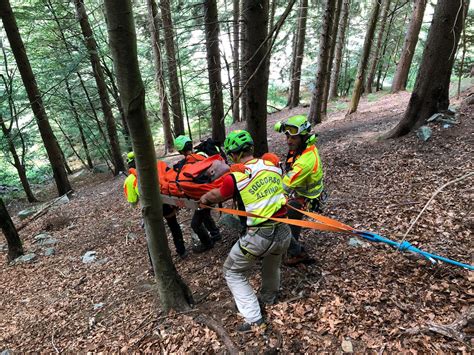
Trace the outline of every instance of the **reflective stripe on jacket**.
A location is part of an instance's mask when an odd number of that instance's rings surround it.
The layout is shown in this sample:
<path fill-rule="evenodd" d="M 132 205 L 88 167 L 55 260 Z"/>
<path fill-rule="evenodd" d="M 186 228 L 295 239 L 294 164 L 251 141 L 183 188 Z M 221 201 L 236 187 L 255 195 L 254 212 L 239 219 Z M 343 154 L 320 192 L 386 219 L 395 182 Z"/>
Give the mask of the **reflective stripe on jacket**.
<path fill-rule="evenodd" d="M 275 167 L 271 162 L 260 159 L 253 159 L 245 163 L 245 172 L 233 172 L 239 194 L 247 212 L 257 214 L 268 218 L 257 218 L 247 217 L 247 226 L 254 226 L 264 222 L 282 207 L 286 202 L 282 186 L 282 171 L 279 167 Z"/>
<path fill-rule="evenodd" d="M 300 155 L 295 157 L 291 156 L 287 159 L 287 166 L 289 165 L 290 169 L 283 178 L 283 187 L 286 193 L 294 192 L 298 195 L 312 199 L 319 197 L 323 189 L 323 171 L 321 162 L 316 145 L 310 145 Z"/>
<path fill-rule="evenodd" d="M 125 179 L 123 187 L 124 189 L 124 193 L 126 198 L 129 203 L 133 204 L 137 203 L 139 198 L 138 183 L 137 174 L 135 169 L 130 167 L 129 172 L 129 176 Z"/>

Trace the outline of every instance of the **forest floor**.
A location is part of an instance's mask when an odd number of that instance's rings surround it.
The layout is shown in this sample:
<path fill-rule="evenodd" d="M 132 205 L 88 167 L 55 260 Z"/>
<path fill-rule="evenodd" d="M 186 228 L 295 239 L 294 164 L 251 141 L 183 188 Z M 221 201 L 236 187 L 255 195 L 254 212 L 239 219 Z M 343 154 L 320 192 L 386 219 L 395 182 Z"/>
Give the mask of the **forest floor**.
<path fill-rule="evenodd" d="M 220 335 L 197 322 L 196 317 L 203 314 L 217 321 L 240 350 L 248 352 L 274 352 L 313 353 L 317 351 L 340 352 L 392 352 L 406 350 L 425 352 L 473 352 L 473 274 L 457 267 L 429 262 L 384 246 L 365 243 L 354 246 L 348 244 L 349 237 L 306 230 L 301 239 L 317 263 L 290 268 L 283 265 L 280 303 L 266 308 L 269 326 L 266 331 L 259 330 L 242 333 L 234 331 L 242 319 L 233 309 L 233 301 L 222 275 L 223 263 L 238 233 L 222 227 L 223 240 L 212 250 L 204 254 L 191 254 L 181 261 L 169 242 L 177 269 L 194 293 L 197 305 L 189 312 L 167 315 L 163 314 L 154 295 L 154 281 L 150 275 L 139 211 L 128 206 L 122 194 L 123 176 L 114 178 L 107 174 L 90 174 L 75 181 L 73 197 L 69 203 L 49 209 L 45 215 L 27 224 L 20 234 L 27 252 L 36 251 L 38 256 L 33 263 L 7 265 L 5 249 L 0 253 L 0 349 L 17 352 L 110 351 L 131 351 L 221 353 L 227 349 Z M 324 214 L 360 229 L 370 230 L 399 241 L 433 194 L 442 185 L 474 170 L 474 106 L 461 105 L 461 100 L 453 101 L 460 111 L 459 124 L 447 129 L 432 123 L 433 136 L 425 143 L 413 133 L 396 140 L 380 141 L 376 139 L 399 121 L 408 102 L 409 93 L 385 95 L 372 102 L 363 99 L 357 113 L 345 119 L 344 112 L 334 112 L 318 127 L 320 152 L 325 170 L 325 181 L 330 197 Z M 405 239 L 418 247 L 466 263 L 473 263 L 473 181 L 470 177 L 447 187 L 437 195 Z M 283 158 L 286 154 L 285 138 L 271 130 L 275 121 L 308 110 L 301 107 L 290 111 L 284 110 L 269 117 L 269 147 Z M 32 238 L 42 232 L 47 232 L 57 239 L 55 256 L 43 256 Z M 183 227 L 186 243 L 190 247 L 190 211 L 181 211 L 179 217 Z M 80 256 L 90 250 L 96 250 L 99 262 L 83 264 Z M 251 275 L 251 282 L 257 289 L 259 281 L 258 265 Z M 16 225 L 24 223 L 15 218 Z M 15 203 L 9 209 L 16 211 Z"/>

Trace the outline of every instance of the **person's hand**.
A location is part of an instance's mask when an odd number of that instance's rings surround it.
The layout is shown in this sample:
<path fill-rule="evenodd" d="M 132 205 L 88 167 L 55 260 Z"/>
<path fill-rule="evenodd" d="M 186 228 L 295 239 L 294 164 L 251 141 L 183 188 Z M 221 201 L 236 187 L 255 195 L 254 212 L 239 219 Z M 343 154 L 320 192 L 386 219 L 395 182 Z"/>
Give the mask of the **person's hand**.
<path fill-rule="evenodd" d="M 207 205 L 208 203 L 208 202 L 205 196 L 207 195 L 203 195 L 202 197 L 201 195 L 200 202 L 202 204 Z"/>

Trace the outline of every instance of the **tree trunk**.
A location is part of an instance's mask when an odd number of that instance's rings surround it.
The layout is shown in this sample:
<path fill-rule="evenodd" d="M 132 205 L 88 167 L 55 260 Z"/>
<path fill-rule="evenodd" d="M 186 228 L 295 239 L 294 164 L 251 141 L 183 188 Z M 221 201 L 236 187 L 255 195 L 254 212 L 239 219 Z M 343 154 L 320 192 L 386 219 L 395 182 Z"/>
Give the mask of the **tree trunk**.
<path fill-rule="evenodd" d="M 222 91 L 221 68 L 219 45 L 219 26 L 216 0 L 204 0 L 203 6 L 204 12 L 206 45 L 210 100 L 211 105 L 212 137 L 215 141 L 224 142 L 225 136 L 224 112 Z"/>
<path fill-rule="evenodd" d="M 110 145 L 112 154 L 112 158 L 114 166 L 114 175 L 118 175 L 120 171 L 125 171 L 125 167 L 118 138 L 115 121 L 111 108 L 103 71 L 101 65 L 98 53 L 98 48 L 90 25 L 88 19 L 84 5 L 83 0 L 74 0 L 77 15 L 88 52 L 101 103 L 102 110 L 104 115 Z"/>
<path fill-rule="evenodd" d="M 248 59 L 247 54 L 249 53 L 248 46 L 246 17 L 243 16 L 247 11 L 246 3 L 244 0 L 240 0 L 241 6 L 240 16 L 241 20 L 240 25 L 240 42 L 241 56 L 240 60 L 241 66 L 240 76 L 241 78 L 240 85 L 241 95 L 240 99 L 241 105 L 241 121 L 248 121 L 248 114 L 247 109 L 248 105 L 247 98 L 247 90 L 243 88 L 247 81 L 250 74 L 248 67 Z"/>
<path fill-rule="evenodd" d="M 240 15 L 240 0 L 233 0 L 233 46 L 232 50 L 233 56 L 233 104 L 232 110 L 233 122 L 238 122 L 241 120 L 240 113 L 240 101 L 239 97 L 240 89 L 240 62 L 239 58 L 240 38 L 240 27 L 239 23 Z"/>
<path fill-rule="evenodd" d="M 154 146 L 151 130 L 146 116 L 145 99 L 145 92 L 138 64 L 136 38 L 132 8 L 130 0 L 105 0 L 105 5 L 110 45 L 117 77 L 117 81 L 127 120 L 130 131 L 137 164 L 140 194 L 140 200 L 148 243 L 162 306 L 165 311 L 188 309 L 192 299 L 191 292 L 177 272 L 172 261 L 163 221 L 162 206 L 159 189 Z"/>
<path fill-rule="evenodd" d="M 461 89 L 461 83 L 463 75 L 465 58 L 467 51 L 467 42 L 468 38 L 466 36 L 466 24 L 464 21 L 463 25 L 462 36 L 462 49 L 461 58 L 459 66 L 459 74 L 457 88 L 457 95 L 458 99 L 460 97 Z M 468 0 L 463 4 L 464 8 L 463 10 L 464 14 L 463 16 L 465 22 L 466 21 L 469 5 L 469 0 Z"/>
<path fill-rule="evenodd" d="M 65 82 L 68 95 L 68 100 L 71 107 L 72 112 L 78 128 L 79 129 L 80 137 L 85 152 L 87 163 L 87 167 L 92 170 L 93 166 L 93 165 L 88 146 L 87 141 L 85 137 L 83 127 L 81 122 L 72 96 L 72 92 L 70 86 L 69 81 L 66 77 Z"/>
<path fill-rule="evenodd" d="M 8 261 L 11 261 L 24 254 L 22 243 L 20 239 L 17 231 L 2 199 L 0 197 L 0 226 L 2 231 L 6 238 L 8 246 Z"/>
<path fill-rule="evenodd" d="M 172 151 L 174 150 L 173 137 L 171 130 L 171 126 L 169 109 L 163 70 L 163 64 L 160 43 L 160 22 L 159 22 L 157 6 L 155 0 L 147 0 L 149 20 L 149 25 L 151 37 L 151 43 L 153 51 L 155 71 L 155 80 L 158 91 L 160 102 L 161 119 L 164 133 L 165 145 L 165 152 Z"/>
<path fill-rule="evenodd" d="M 388 15 L 388 11 L 390 7 L 391 0 L 383 0 L 384 2 L 382 12 L 382 16 L 380 24 L 380 27 L 376 44 L 371 63 L 369 67 L 369 73 L 367 78 L 366 85 L 367 93 L 372 93 L 372 86 L 374 79 L 378 63 L 380 59 L 379 55 L 383 40 L 383 36 L 385 29 L 387 19 Z"/>
<path fill-rule="evenodd" d="M 292 77 L 291 78 L 291 83 L 290 94 L 288 102 L 288 107 L 293 108 L 299 105 L 300 95 L 301 71 L 304 53 L 304 49 L 306 29 L 307 18 L 308 8 L 308 0 L 301 0 L 298 18 L 297 32 L 295 42 L 295 54 L 293 60 L 293 64 L 291 70 Z"/>
<path fill-rule="evenodd" d="M 104 57 L 102 56 L 100 57 L 101 63 L 105 73 L 109 79 L 111 87 L 107 87 L 108 91 L 112 96 L 116 104 L 119 111 L 120 116 L 120 120 L 122 124 L 122 134 L 124 137 L 126 144 L 126 149 L 131 150 L 131 146 L 129 130 L 125 118 L 125 116 L 118 89 L 115 83 L 115 77 L 114 73 L 110 70 Z"/>
<path fill-rule="evenodd" d="M 335 57 L 334 69 L 331 73 L 331 79 L 329 95 L 329 99 L 335 99 L 338 95 L 338 84 L 339 76 L 343 55 L 343 51 L 345 39 L 345 32 L 348 24 L 349 12 L 349 5 L 350 0 L 343 0 L 341 12 L 341 18 L 339 24 L 337 36 L 337 41 Z"/>
<path fill-rule="evenodd" d="M 160 4 L 164 33 L 164 39 L 167 56 L 167 64 L 172 108 L 174 132 L 175 136 L 181 135 L 185 134 L 183 116 L 181 106 L 181 98 L 177 67 L 173 29 L 171 14 L 170 0 L 160 0 Z"/>
<path fill-rule="evenodd" d="M 328 75 L 327 70 L 330 51 L 330 32 L 332 27 L 333 17 L 335 10 L 335 0 L 327 0 L 326 5 L 324 18 L 321 32 L 318 63 L 318 70 L 317 70 L 315 87 L 313 93 L 308 116 L 309 121 L 313 124 L 317 124 L 322 122 L 323 93 L 324 89 L 324 84 Z"/>
<path fill-rule="evenodd" d="M 13 158 L 15 167 L 26 195 L 29 202 L 36 202 L 38 201 L 34 195 L 32 191 L 28 180 L 26 174 L 25 167 L 21 162 L 15 147 L 13 140 L 11 136 L 11 131 L 6 125 L 0 112 L 0 126 L 8 145 L 8 148 Z"/>
<path fill-rule="evenodd" d="M 267 134 L 267 104 L 268 76 L 266 55 L 268 47 L 268 42 L 265 42 L 267 36 L 268 20 L 268 0 L 243 0 L 244 10 L 242 13 L 243 21 L 246 25 L 246 42 L 245 49 L 246 53 L 245 57 L 248 61 L 246 68 L 246 73 L 254 76 L 252 78 L 246 77 L 248 81 L 245 90 L 246 94 L 247 128 L 253 137 L 254 143 L 254 152 L 256 156 L 260 156 L 268 151 Z"/>
<path fill-rule="evenodd" d="M 405 90 L 409 72 L 419 35 L 427 2 L 427 0 L 415 0 L 411 19 L 405 36 L 405 40 L 400 59 L 398 63 L 392 84 L 391 92 L 394 93 Z"/>
<path fill-rule="evenodd" d="M 365 37 L 361 58 L 359 64 L 355 82 L 349 110 L 348 109 L 347 115 L 357 111 L 358 106 L 362 92 L 364 82 L 365 78 L 365 74 L 370 53 L 372 42 L 374 35 L 375 29 L 380 7 L 380 0 L 373 0 L 373 6 L 370 18 Z"/>
<path fill-rule="evenodd" d="M 328 65 L 327 74 L 324 84 L 323 98 L 322 109 L 322 119 L 324 120 L 327 115 L 327 108 L 329 93 L 330 83 L 330 79 L 333 65 L 334 57 L 336 46 L 336 42 L 339 22 L 341 11 L 342 4 L 342 0 L 337 0 L 336 6 L 335 17 L 333 20 L 331 31 L 330 48 L 329 59 L 327 65 Z"/>
<path fill-rule="evenodd" d="M 0 0 L 0 15 L 13 53 L 35 117 L 51 166 L 59 195 L 63 195 L 71 190 L 71 186 L 67 176 L 59 145 L 51 127 L 43 104 L 41 95 L 24 47 L 10 4 L 8 0 Z"/>
<path fill-rule="evenodd" d="M 404 116 L 397 126 L 385 135 L 385 138 L 400 137 L 419 127 L 434 113 L 447 109 L 449 105 L 449 85 L 455 54 L 464 22 L 464 12 L 460 10 L 463 4 L 463 0 L 439 0 L 436 6 L 431 26 L 428 35 L 414 89 Z"/>

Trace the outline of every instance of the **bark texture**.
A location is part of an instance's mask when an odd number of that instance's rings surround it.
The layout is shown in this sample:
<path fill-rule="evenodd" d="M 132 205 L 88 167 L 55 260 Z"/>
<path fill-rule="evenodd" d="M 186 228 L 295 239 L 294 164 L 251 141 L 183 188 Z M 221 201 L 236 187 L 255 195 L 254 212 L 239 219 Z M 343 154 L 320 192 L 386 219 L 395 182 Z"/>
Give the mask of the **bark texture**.
<path fill-rule="evenodd" d="M 21 240 L 8 212 L 4 203 L 0 197 L 0 226 L 2 231 L 6 238 L 8 247 L 8 261 L 11 261 L 24 254 Z"/>
<path fill-rule="evenodd" d="M 330 41 L 330 48 L 328 64 L 328 70 L 327 68 L 328 75 L 326 76 L 324 84 L 323 99 L 321 114 L 322 114 L 322 120 L 326 119 L 327 113 L 327 108 L 329 93 L 331 72 L 332 72 L 334 58 L 335 54 L 337 34 L 338 30 L 338 26 L 340 17 L 342 4 L 342 0 L 337 0 L 336 5 L 335 17 L 334 17 L 331 30 Z"/>
<path fill-rule="evenodd" d="M 298 19 L 297 32 L 295 42 L 295 50 L 291 72 L 291 77 L 290 92 L 288 100 L 288 107 L 293 108 L 299 105 L 300 95 L 301 71 L 304 53 L 304 46 L 305 40 L 306 28 L 308 9 L 308 0 L 301 0 L 300 5 Z"/>
<path fill-rule="evenodd" d="M 253 137 L 255 145 L 254 148 L 256 156 L 260 156 L 264 153 L 268 151 L 267 134 L 267 102 L 268 76 L 266 55 L 268 47 L 266 40 L 268 24 L 268 0 L 243 0 L 243 6 L 242 17 L 245 24 L 247 35 L 245 36 L 246 42 L 244 49 L 246 52 L 245 56 L 247 59 L 246 73 L 252 75 L 252 79 L 246 76 L 248 82 L 245 89 L 246 97 L 247 128 Z"/>
<path fill-rule="evenodd" d="M 358 106 L 362 93 L 366 70 L 371 48 L 375 30 L 377 20 L 380 8 L 380 0 L 374 0 L 373 2 L 371 15 L 370 18 L 365 37 L 362 53 L 359 63 L 352 96 L 350 106 L 347 115 L 357 111 Z"/>
<path fill-rule="evenodd" d="M 391 92 L 394 93 L 405 90 L 410 68 L 418 40 L 418 38 L 421 27 L 426 6 L 428 0 L 415 0 L 411 19 L 406 32 L 404 44 L 402 51 L 396 70 L 392 84 Z"/>
<path fill-rule="evenodd" d="M 136 35 L 131 4 L 130 0 L 105 0 L 105 5 L 110 44 L 118 80 L 118 85 L 131 135 L 137 165 L 141 204 L 148 244 L 157 282 L 161 304 L 165 311 L 188 309 L 193 297 L 190 291 L 177 272 L 172 261 L 164 225 L 162 211 L 162 206 L 157 179 L 156 159 L 151 130 L 146 116 L 145 99 L 145 92 L 138 64 L 136 42 Z"/>
<path fill-rule="evenodd" d="M 369 72 L 367 78 L 366 85 L 367 93 L 372 93 L 372 86 L 375 76 L 378 63 L 380 59 L 380 50 L 382 46 L 383 38 L 386 24 L 388 15 L 388 11 L 390 7 L 391 0 L 383 0 L 382 16 L 376 44 L 375 48 L 369 68 Z"/>
<path fill-rule="evenodd" d="M 8 0 L 0 0 L 0 16 L 14 56 L 37 123 L 52 169 L 59 196 L 63 195 L 71 190 L 71 186 L 65 169 L 65 165 L 59 145 L 51 127 L 43 104 L 42 97 L 40 92 L 34 75 L 22 40 L 17 26 L 15 18 Z"/>
<path fill-rule="evenodd" d="M 329 74 L 327 71 L 330 51 L 330 33 L 332 26 L 336 0 L 327 0 L 323 24 L 321 32 L 317 74 L 316 75 L 316 81 L 314 91 L 313 93 L 308 116 L 309 121 L 313 124 L 322 123 L 323 94 L 325 81 Z"/>
<path fill-rule="evenodd" d="M 209 87 L 211 107 L 212 137 L 215 141 L 224 142 L 225 136 L 224 114 L 222 88 L 221 73 L 221 66 L 219 44 L 219 26 L 216 0 L 204 0 L 203 8 L 204 8 L 205 31 Z"/>
<path fill-rule="evenodd" d="M 153 52 L 155 71 L 155 79 L 160 101 L 160 107 L 161 119 L 164 133 L 165 143 L 165 150 L 166 152 L 174 150 L 173 137 L 171 130 L 170 113 L 169 111 L 168 100 L 163 70 L 163 64 L 160 43 L 160 22 L 158 16 L 158 10 L 155 0 L 147 0 L 149 20 L 149 25 L 151 37 L 151 43 Z"/>
<path fill-rule="evenodd" d="M 414 89 L 404 116 L 397 126 L 385 135 L 386 138 L 400 137 L 419 127 L 434 113 L 447 109 L 449 105 L 449 84 L 456 51 L 464 21 L 462 8 L 463 0 L 439 0 L 436 6 L 419 70 L 416 80 Z"/>
<path fill-rule="evenodd" d="M 343 50 L 345 41 L 345 34 L 348 22 L 350 4 L 350 0 L 343 0 L 343 1 L 338 29 L 336 49 L 334 63 L 334 68 L 331 73 L 331 79 L 329 95 L 329 99 L 337 98 L 338 94 L 338 84 L 343 54 Z"/>
<path fill-rule="evenodd" d="M 115 122 L 111 107 L 103 70 L 100 61 L 98 53 L 98 47 L 88 19 L 83 0 L 74 0 L 77 15 L 88 53 L 97 87 L 106 126 L 112 157 L 114 168 L 114 175 L 118 175 L 120 171 L 125 171 L 125 165 L 123 160 Z"/>
<path fill-rule="evenodd" d="M 171 101 L 172 105 L 171 105 L 173 117 L 173 127 L 175 136 L 181 135 L 185 134 L 183 117 L 181 105 L 181 98 L 177 67 L 173 25 L 171 14 L 171 9 L 170 0 L 160 0 L 160 6 L 164 32 L 164 39 L 167 57 L 167 63 Z"/>
<path fill-rule="evenodd" d="M 239 55 L 240 49 L 240 27 L 239 23 L 240 15 L 240 0 L 233 0 L 233 46 L 232 50 L 233 58 L 233 96 L 234 100 L 232 109 L 233 121 L 238 122 L 241 120 L 240 115 L 240 101 L 239 97 L 240 89 L 240 60 Z"/>

